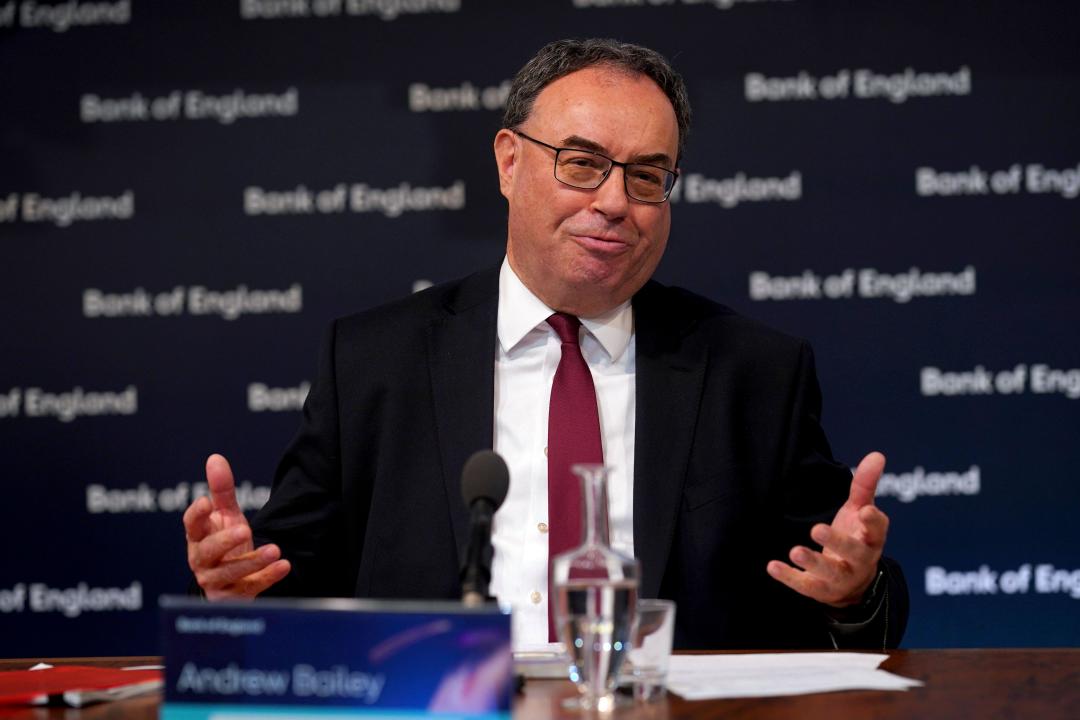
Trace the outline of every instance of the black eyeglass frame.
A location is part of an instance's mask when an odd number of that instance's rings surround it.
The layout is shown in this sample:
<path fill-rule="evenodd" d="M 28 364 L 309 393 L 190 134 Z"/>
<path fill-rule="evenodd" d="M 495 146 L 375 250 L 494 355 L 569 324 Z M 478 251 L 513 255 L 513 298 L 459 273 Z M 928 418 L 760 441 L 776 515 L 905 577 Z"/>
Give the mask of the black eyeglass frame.
<path fill-rule="evenodd" d="M 678 172 L 654 164 L 635 162 L 620 162 L 598 152 L 578 148 L 554 146 L 534 138 L 516 129 L 508 128 L 512 132 L 536 144 L 555 151 L 555 155 L 553 167 L 553 175 L 557 181 L 565 185 L 579 189 L 592 190 L 598 189 L 609 177 L 614 166 L 623 168 L 624 190 L 628 197 L 636 201 L 651 204 L 660 204 L 667 202 L 679 176 Z M 596 156 L 607 161 L 610 165 L 597 184 L 591 187 L 586 187 L 572 184 L 558 177 L 557 171 L 559 154 L 564 151 L 584 153 Z M 656 169 L 668 174 L 672 179 L 661 200 L 648 200 L 640 198 L 632 194 L 627 183 L 627 170 L 628 166 L 642 166 Z"/>

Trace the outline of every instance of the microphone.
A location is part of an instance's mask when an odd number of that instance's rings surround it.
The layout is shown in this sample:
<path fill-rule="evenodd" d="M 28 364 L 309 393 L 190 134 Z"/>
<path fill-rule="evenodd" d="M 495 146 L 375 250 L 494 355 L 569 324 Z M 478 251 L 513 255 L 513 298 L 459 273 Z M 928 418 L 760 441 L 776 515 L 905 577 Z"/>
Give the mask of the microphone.
<path fill-rule="evenodd" d="M 489 588 L 493 550 L 491 543 L 491 528 L 493 515 L 505 498 L 509 483 L 509 471 L 503 459 L 493 451 L 483 450 L 473 454 L 464 465 L 462 472 L 462 496 L 470 510 L 470 531 L 465 563 L 461 574 L 462 602 L 470 608 L 481 605 L 489 600 Z"/>

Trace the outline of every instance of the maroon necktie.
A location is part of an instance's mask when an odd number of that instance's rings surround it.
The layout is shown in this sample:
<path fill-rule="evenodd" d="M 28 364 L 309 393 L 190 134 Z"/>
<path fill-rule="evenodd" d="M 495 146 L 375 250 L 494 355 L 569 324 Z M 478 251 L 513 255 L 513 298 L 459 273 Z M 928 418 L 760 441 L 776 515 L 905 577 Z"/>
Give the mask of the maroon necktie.
<path fill-rule="evenodd" d="M 604 463 L 596 394 L 591 374 L 581 352 L 578 333 L 581 323 L 576 317 L 562 313 L 555 313 L 546 320 L 561 340 L 561 358 L 555 374 L 550 399 L 547 454 L 548 458 L 549 594 L 549 641 L 558 640 L 553 620 L 555 599 L 550 584 L 551 560 L 557 555 L 578 546 L 581 541 L 581 494 L 580 481 L 570 468 L 577 463 Z"/>

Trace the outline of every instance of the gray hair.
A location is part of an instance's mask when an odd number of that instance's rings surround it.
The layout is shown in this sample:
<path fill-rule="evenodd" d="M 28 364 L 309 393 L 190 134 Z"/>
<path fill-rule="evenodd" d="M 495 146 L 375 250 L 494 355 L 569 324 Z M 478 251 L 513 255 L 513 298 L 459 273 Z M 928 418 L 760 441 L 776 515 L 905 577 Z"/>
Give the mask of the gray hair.
<path fill-rule="evenodd" d="M 512 82 L 503 118 L 503 127 L 516 130 L 528 119 L 536 98 L 547 85 L 564 76 L 589 67 L 601 66 L 649 77 L 660 87 L 672 104 L 678 124 L 678 150 L 681 158 L 690 126 L 691 112 L 686 86 L 682 78 L 662 55 L 648 48 L 611 39 L 564 39 L 547 44 L 517 73 Z"/>

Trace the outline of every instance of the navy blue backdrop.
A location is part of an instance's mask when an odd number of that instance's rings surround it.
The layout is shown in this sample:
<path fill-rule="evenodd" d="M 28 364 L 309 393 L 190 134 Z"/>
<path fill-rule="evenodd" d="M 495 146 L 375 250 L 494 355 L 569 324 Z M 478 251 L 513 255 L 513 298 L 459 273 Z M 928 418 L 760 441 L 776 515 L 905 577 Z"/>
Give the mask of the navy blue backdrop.
<path fill-rule="evenodd" d="M 688 80 L 696 117 L 674 197 L 672 239 L 658 278 L 702 293 L 813 342 L 825 395 L 825 424 L 838 457 L 853 464 L 875 447 L 889 455 L 879 503 L 894 520 L 888 548 L 905 566 L 913 594 L 907 646 L 1077 645 L 1080 641 L 1080 533 L 1077 529 L 1080 404 L 1080 248 L 1080 50 L 1080 9 L 1072 2 L 813 2 L 809 0 L 565 0 L 532 4 L 471 0 L 323 0 L 158 3 L 0 0 L 0 421 L 4 501 L 0 506 L 0 656 L 156 653 L 156 597 L 188 586 L 180 513 L 200 487 L 204 457 L 217 450 L 232 460 L 247 508 L 263 502 L 280 451 L 295 428 L 320 335 L 330 319 L 500 261 L 506 220 L 490 150 L 510 76 L 545 42 L 563 36 L 611 36 L 652 46 L 671 58 Z"/>

